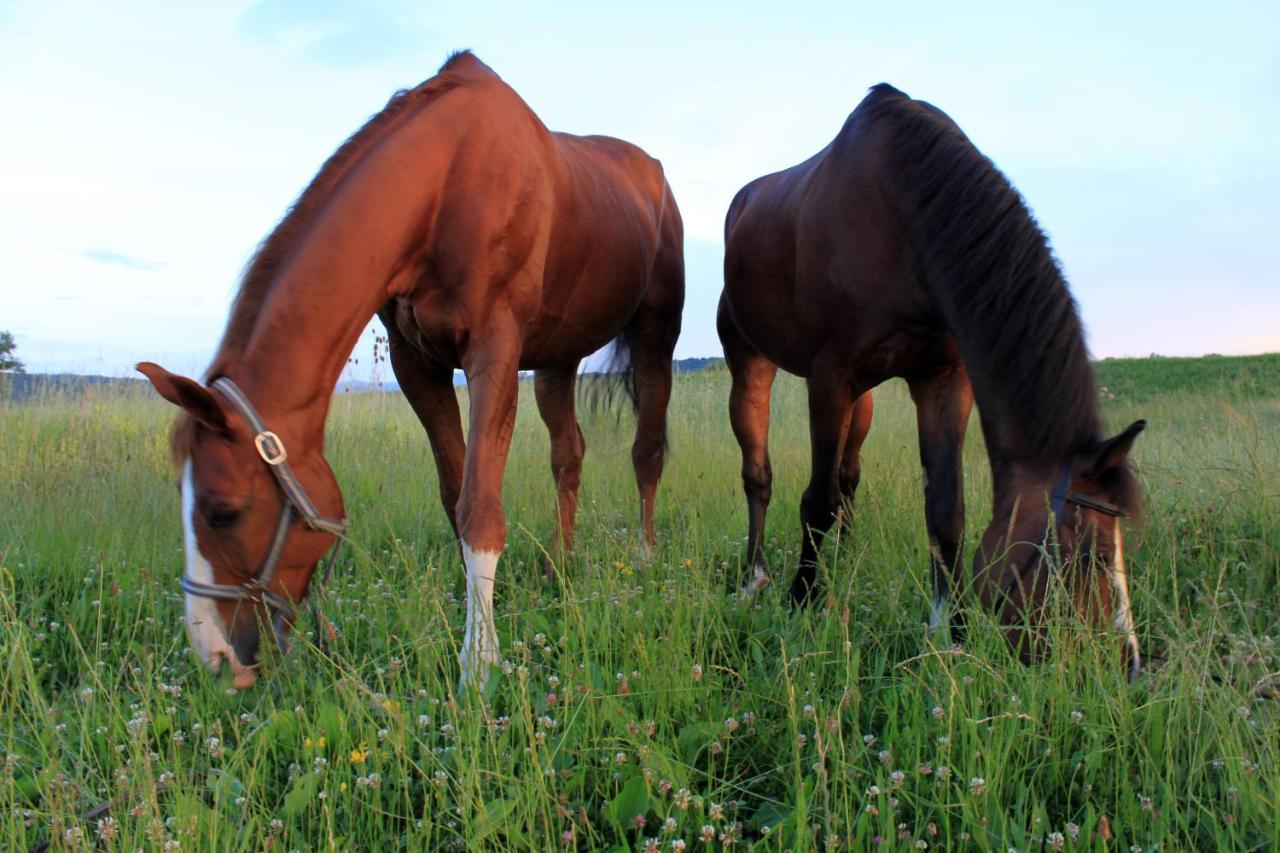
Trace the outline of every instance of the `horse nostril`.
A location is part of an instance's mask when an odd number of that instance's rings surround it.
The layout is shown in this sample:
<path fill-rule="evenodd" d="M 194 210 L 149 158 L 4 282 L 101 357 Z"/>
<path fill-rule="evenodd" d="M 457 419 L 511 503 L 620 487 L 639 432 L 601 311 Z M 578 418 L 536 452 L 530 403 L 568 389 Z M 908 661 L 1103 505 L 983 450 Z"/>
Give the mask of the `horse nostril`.
<path fill-rule="evenodd" d="M 241 667 L 248 668 L 256 665 L 260 642 L 260 635 L 256 623 L 252 623 L 244 628 L 238 628 L 231 638 L 231 653 L 235 658 L 228 657 L 233 667 Z"/>
<path fill-rule="evenodd" d="M 222 649 L 218 649 L 213 651 L 207 661 L 207 665 L 215 677 L 219 674 L 221 670 L 223 662 L 228 658 Z"/>

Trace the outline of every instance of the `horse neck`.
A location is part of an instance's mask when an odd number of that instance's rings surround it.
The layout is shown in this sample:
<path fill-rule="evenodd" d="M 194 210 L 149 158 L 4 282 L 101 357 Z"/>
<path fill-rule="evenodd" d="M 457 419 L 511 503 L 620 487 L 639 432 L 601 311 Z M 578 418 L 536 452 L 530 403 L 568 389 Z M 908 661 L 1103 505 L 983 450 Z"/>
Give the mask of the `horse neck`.
<path fill-rule="evenodd" d="M 1043 484 L 1047 490 L 1055 481 L 1065 464 L 1071 461 L 1069 457 L 1037 458 L 1033 455 L 1011 451 L 1006 437 L 1010 434 L 1009 429 L 1017 429 L 1017 424 L 1005 424 L 982 408 L 980 399 L 978 404 L 987 452 L 992 475 L 992 503 L 993 517 L 998 518 L 1006 516 L 1012 511 L 1018 498 L 1028 487 Z"/>
<path fill-rule="evenodd" d="M 226 372 L 253 402 L 267 426 L 292 444 L 289 451 L 322 451 L 324 426 L 334 388 L 359 335 L 386 298 L 381 288 L 369 286 L 369 281 L 343 281 L 341 277 L 326 277 L 323 289 L 307 287 L 301 277 L 285 275 L 275 284 L 259 316 L 239 362 Z"/>

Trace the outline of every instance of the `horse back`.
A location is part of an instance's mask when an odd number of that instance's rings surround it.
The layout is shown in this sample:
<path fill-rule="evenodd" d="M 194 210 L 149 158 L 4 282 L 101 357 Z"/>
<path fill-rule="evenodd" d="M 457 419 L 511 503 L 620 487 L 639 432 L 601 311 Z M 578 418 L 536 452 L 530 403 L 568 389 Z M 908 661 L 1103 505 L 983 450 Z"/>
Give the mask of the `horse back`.
<path fill-rule="evenodd" d="M 897 372 L 903 353 L 914 352 L 917 346 L 904 338 L 932 337 L 931 305 L 919 284 L 912 256 L 886 175 L 888 134 L 860 104 L 827 147 L 799 165 L 751 181 L 736 196 L 726 217 L 725 296 L 732 317 L 746 340 L 781 367 L 808 376 L 818 361 L 835 361 L 868 373 L 867 380 L 877 382 Z"/>

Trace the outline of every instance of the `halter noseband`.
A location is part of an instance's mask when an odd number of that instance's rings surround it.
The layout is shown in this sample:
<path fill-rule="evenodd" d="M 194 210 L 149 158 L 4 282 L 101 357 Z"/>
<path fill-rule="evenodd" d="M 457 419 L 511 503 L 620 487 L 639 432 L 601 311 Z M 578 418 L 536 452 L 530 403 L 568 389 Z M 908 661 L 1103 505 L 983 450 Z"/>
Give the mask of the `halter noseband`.
<path fill-rule="evenodd" d="M 291 599 L 269 590 L 295 514 L 311 529 L 341 537 L 346 529 L 346 521 L 331 519 L 321 515 L 287 463 L 287 452 L 280 438 L 266 427 L 258 413 L 239 388 L 227 377 L 219 377 L 211 386 L 229 400 L 255 433 L 253 441 L 258 453 L 274 476 L 282 492 L 282 506 L 274 537 L 258 570 L 250 580 L 243 584 L 206 583 L 184 575 L 179 583 L 183 591 L 194 596 L 223 601 L 247 601 L 263 604 L 283 618 L 292 619 L 299 612 Z M 333 567 L 331 562 L 320 581 L 322 585 Z M 277 625 L 277 639 L 282 638 Z"/>

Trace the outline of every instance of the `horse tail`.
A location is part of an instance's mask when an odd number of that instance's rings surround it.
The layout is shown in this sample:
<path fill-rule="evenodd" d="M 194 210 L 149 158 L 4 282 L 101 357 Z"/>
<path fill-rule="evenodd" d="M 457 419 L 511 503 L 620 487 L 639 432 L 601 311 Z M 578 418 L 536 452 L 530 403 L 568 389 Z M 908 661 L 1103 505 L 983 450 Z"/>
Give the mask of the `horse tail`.
<path fill-rule="evenodd" d="M 625 330 L 609 344 L 608 354 L 600 370 L 582 374 L 580 385 L 581 393 L 589 409 L 594 412 L 618 411 L 617 403 L 624 398 L 629 400 L 633 413 L 638 409 L 639 393 L 632 358 L 630 341 Z"/>

